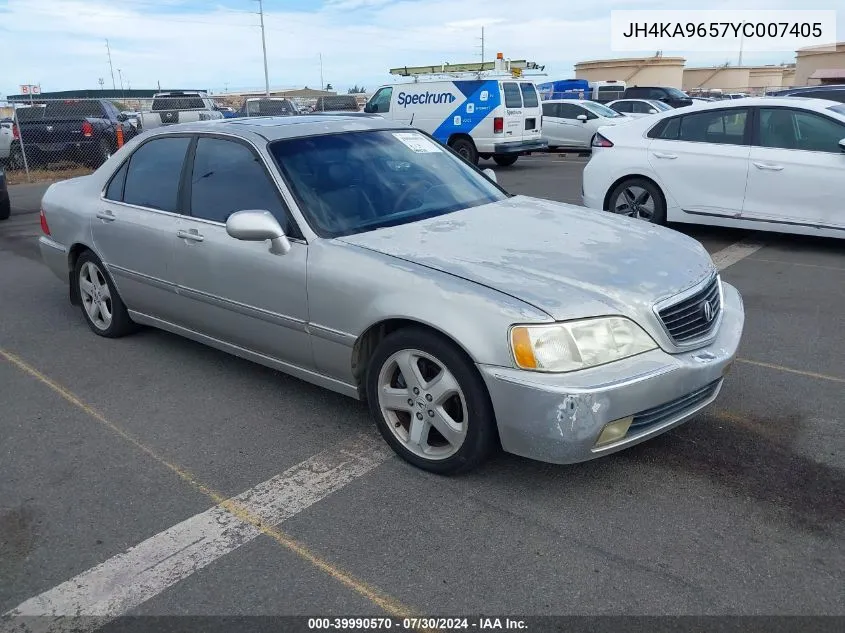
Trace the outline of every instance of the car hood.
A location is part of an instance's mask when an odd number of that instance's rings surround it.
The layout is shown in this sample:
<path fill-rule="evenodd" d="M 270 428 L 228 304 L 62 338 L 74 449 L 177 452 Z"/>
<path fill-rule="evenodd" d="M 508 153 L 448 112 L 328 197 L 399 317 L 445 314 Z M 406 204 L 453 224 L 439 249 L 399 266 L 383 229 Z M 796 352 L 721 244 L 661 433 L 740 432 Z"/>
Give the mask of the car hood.
<path fill-rule="evenodd" d="M 523 196 L 516 197 L 417 222 L 344 237 L 336 240 L 412 262 L 478 283 L 517 298 L 538 308 L 557 320 L 609 314 L 624 314 L 641 322 L 653 320 L 651 309 L 655 302 L 683 291 L 713 273 L 714 266 L 710 256 L 698 242 L 676 231 L 601 211 Z"/>

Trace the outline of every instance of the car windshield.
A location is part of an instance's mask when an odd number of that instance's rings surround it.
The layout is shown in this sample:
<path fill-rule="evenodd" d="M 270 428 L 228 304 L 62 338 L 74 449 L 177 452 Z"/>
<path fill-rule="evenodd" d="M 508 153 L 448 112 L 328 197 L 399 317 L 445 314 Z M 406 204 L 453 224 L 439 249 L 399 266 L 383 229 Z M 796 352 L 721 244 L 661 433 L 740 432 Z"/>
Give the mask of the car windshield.
<path fill-rule="evenodd" d="M 584 101 L 578 104 L 599 116 L 606 118 L 621 118 L 624 116 L 610 108 L 598 103 Z"/>
<path fill-rule="evenodd" d="M 472 167 L 433 140 L 417 131 L 405 129 L 350 132 L 274 141 L 268 147 L 313 230 L 322 237 L 338 237 L 421 220 L 506 199 L 507 195 Z"/>
<path fill-rule="evenodd" d="M 648 102 L 651 106 L 659 111 L 666 111 L 674 109 L 669 105 L 660 101 L 652 100 Z"/>

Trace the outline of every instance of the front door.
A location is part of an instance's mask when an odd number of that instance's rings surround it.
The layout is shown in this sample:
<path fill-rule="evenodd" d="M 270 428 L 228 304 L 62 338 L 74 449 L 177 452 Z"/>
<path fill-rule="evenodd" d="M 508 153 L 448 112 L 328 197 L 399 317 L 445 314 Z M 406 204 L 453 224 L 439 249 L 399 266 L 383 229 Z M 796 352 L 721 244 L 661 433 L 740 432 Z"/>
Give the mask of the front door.
<path fill-rule="evenodd" d="M 784 107 L 759 109 L 757 144 L 751 149 L 747 191 L 742 213 L 743 219 L 779 221 L 803 225 L 845 228 L 845 155 L 839 146 L 839 141 L 845 137 L 845 125 L 831 118 L 812 112 Z"/>
<path fill-rule="evenodd" d="M 110 273 L 128 309 L 166 320 L 174 318 L 178 309 L 178 298 L 175 292 L 174 252 L 176 232 L 180 221 L 178 213 L 179 184 L 191 138 L 186 135 L 151 140 L 141 145 L 111 179 L 91 224 L 94 246 Z"/>
<path fill-rule="evenodd" d="M 289 214 L 278 189 L 260 156 L 247 143 L 219 137 L 200 136 L 197 142 L 194 160 L 189 172 L 186 212 L 175 240 L 178 291 L 183 298 L 183 325 L 206 335 L 299 367 L 312 368 L 314 364 L 309 335 L 307 331 L 308 309 L 306 290 L 307 245 L 299 237 L 298 229 Z M 224 224 L 231 213 L 241 210 L 264 210 L 273 213 L 292 242 L 292 249 L 284 256 L 270 253 L 269 242 L 252 242 L 236 240 L 228 235 Z"/>
<path fill-rule="evenodd" d="M 697 112 L 668 119 L 648 147 L 648 161 L 667 191 L 685 212 L 734 217 L 740 217 L 745 194 L 750 148 L 749 110 L 744 107 Z"/>

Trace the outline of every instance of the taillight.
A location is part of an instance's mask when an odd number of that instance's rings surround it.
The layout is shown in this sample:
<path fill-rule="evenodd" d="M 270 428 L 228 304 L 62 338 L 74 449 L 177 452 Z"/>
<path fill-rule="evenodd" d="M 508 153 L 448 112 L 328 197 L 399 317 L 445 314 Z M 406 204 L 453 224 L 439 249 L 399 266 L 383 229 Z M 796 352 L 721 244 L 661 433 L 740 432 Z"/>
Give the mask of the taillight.
<path fill-rule="evenodd" d="M 493 121 L 493 129 L 494 133 L 502 133 L 504 128 L 503 121 L 503 117 L 495 117 Z"/>
<path fill-rule="evenodd" d="M 48 236 L 50 235 L 50 231 L 43 208 L 40 211 L 40 221 L 41 229 L 44 234 Z"/>
<path fill-rule="evenodd" d="M 14 140 L 18 140 L 20 139 L 20 135 L 17 124 L 13 123 L 12 128 L 12 132 L 13 138 Z"/>
<path fill-rule="evenodd" d="M 93 136 L 93 127 L 91 123 L 85 120 L 82 124 L 82 132 L 83 136 L 89 138 Z"/>
<path fill-rule="evenodd" d="M 596 133 L 593 139 L 592 144 L 593 147 L 605 147 L 603 148 L 613 147 L 613 143 L 599 133 Z"/>

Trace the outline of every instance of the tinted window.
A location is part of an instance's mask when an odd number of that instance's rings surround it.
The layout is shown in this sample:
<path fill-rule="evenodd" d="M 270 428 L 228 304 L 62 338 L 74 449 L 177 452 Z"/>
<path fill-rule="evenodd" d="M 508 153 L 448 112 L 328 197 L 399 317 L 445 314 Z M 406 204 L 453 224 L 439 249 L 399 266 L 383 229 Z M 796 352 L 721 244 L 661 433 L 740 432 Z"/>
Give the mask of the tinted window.
<path fill-rule="evenodd" d="M 357 99 L 354 95 L 342 96 L 338 96 L 318 97 L 315 108 L 316 111 L 359 111 Z"/>
<path fill-rule="evenodd" d="M 509 82 L 502 83 L 505 97 L 505 106 L 508 108 L 522 108 L 522 100 L 520 90 L 517 83 Z"/>
<path fill-rule="evenodd" d="M 331 237 L 373 230 L 382 227 L 409 223 L 506 199 L 506 194 L 463 160 L 427 136 L 407 128 L 399 130 L 384 130 L 330 134 L 281 140 L 270 143 L 269 148 L 309 223 L 321 237 Z"/>
<path fill-rule="evenodd" d="M 793 96 L 798 96 L 808 98 L 814 98 L 831 100 L 845 103 L 845 89 L 838 89 L 836 90 L 825 90 L 809 91 L 797 93 Z"/>
<path fill-rule="evenodd" d="M 75 102 L 49 102 L 44 109 L 44 118 L 54 120 L 88 118 L 101 118 L 104 114 L 102 105 L 97 101 L 79 101 Z"/>
<path fill-rule="evenodd" d="M 178 211 L 178 196 L 179 184 L 186 151 L 190 143 L 190 137 L 169 137 L 152 140 L 144 144 L 135 151 L 130 160 L 124 190 L 124 202 L 136 205 L 173 212 Z"/>
<path fill-rule="evenodd" d="M 113 177 L 106 190 L 105 197 L 110 200 L 117 201 L 122 201 L 123 197 L 124 183 L 125 183 L 128 166 L 128 162 L 123 164 L 123 165 Z"/>
<path fill-rule="evenodd" d="M 291 102 L 286 99 L 261 99 L 253 101 L 247 101 L 247 114 L 250 116 L 278 116 L 293 115 L 297 113 L 295 108 Z"/>
<path fill-rule="evenodd" d="M 686 115 L 681 118 L 680 129 L 678 140 L 709 143 L 743 145 L 747 113 L 747 109 L 738 109 L 709 111 Z"/>
<path fill-rule="evenodd" d="M 580 115 L 589 115 L 582 108 L 574 104 L 566 103 L 558 103 L 558 118 L 575 119 Z M 593 115 L 596 119 L 595 115 Z"/>
<path fill-rule="evenodd" d="M 838 143 L 845 135 L 845 125 L 814 113 L 778 108 L 762 108 L 760 112 L 760 145 L 764 147 L 837 153 L 841 151 Z"/>
<path fill-rule="evenodd" d="M 524 105 L 526 107 L 538 107 L 538 97 L 534 85 L 529 83 L 520 83 L 519 85 L 521 89 Z"/>
<path fill-rule="evenodd" d="M 45 107 L 35 106 L 29 107 L 24 107 L 15 109 L 15 115 L 20 123 L 36 121 L 43 119 Z"/>
<path fill-rule="evenodd" d="M 191 193 L 190 212 L 191 216 L 224 223 L 232 213 L 242 210 L 266 210 L 272 213 L 285 231 L 289 231 L 287 215 L 276 185 L 271 181 L 260 160 L 251 149 L 241 143 L 213 138 L 200 138 L 197 144 L 191 179 Z"/>
<path fill-rule="evenodd" d="M 378 91 L 370 103 L 369 111 L 375 113 L 383 113 L 389 111 L 393 88 L 387 87 Z"/>
<path fill-rule="evenodd" d="M 558 104 L 552 103 L 542 103 L 543 116 L 558 117 L 560 116 L 559 111 Z"/>
<path fill-rule="evenodd" d="M 638 101 L 632 104 L 634 113 L 643 114 L 649 114 L 650 110 L 654 109 L 648 102 Z"/>
<path fill-rule="evenodd" d="M 626 88 L 625 95 L 631 97 L 640 97 L 649 96 L 649 89 L 645 88 L 634 87 L 630 88 Z"/>
<path fill-rule="evenodd" d="M 158 97 L 153 100 L 151 108 L 153 111 L 168 110 L 205 109 L 205 105 L 202 99 L 199 95 L 185 95 L 183 96 L 164 96 Z"/>
<path fill-rule="evenodd" d="M 650 138 L 657 138 L 667 140 L 677 140 L 680 127 L 680 122 L 682 117 L 673 117 L 668 119 L 664 119 L 653 128 L 650 131 L 647 136 Z"/>
<path fill-rule="evenodd" d="M 622 113 L 629 113 L 633 112 L 634 102 L 628 101 L 624 101 L 608 106 L 617 112 Z"/>

